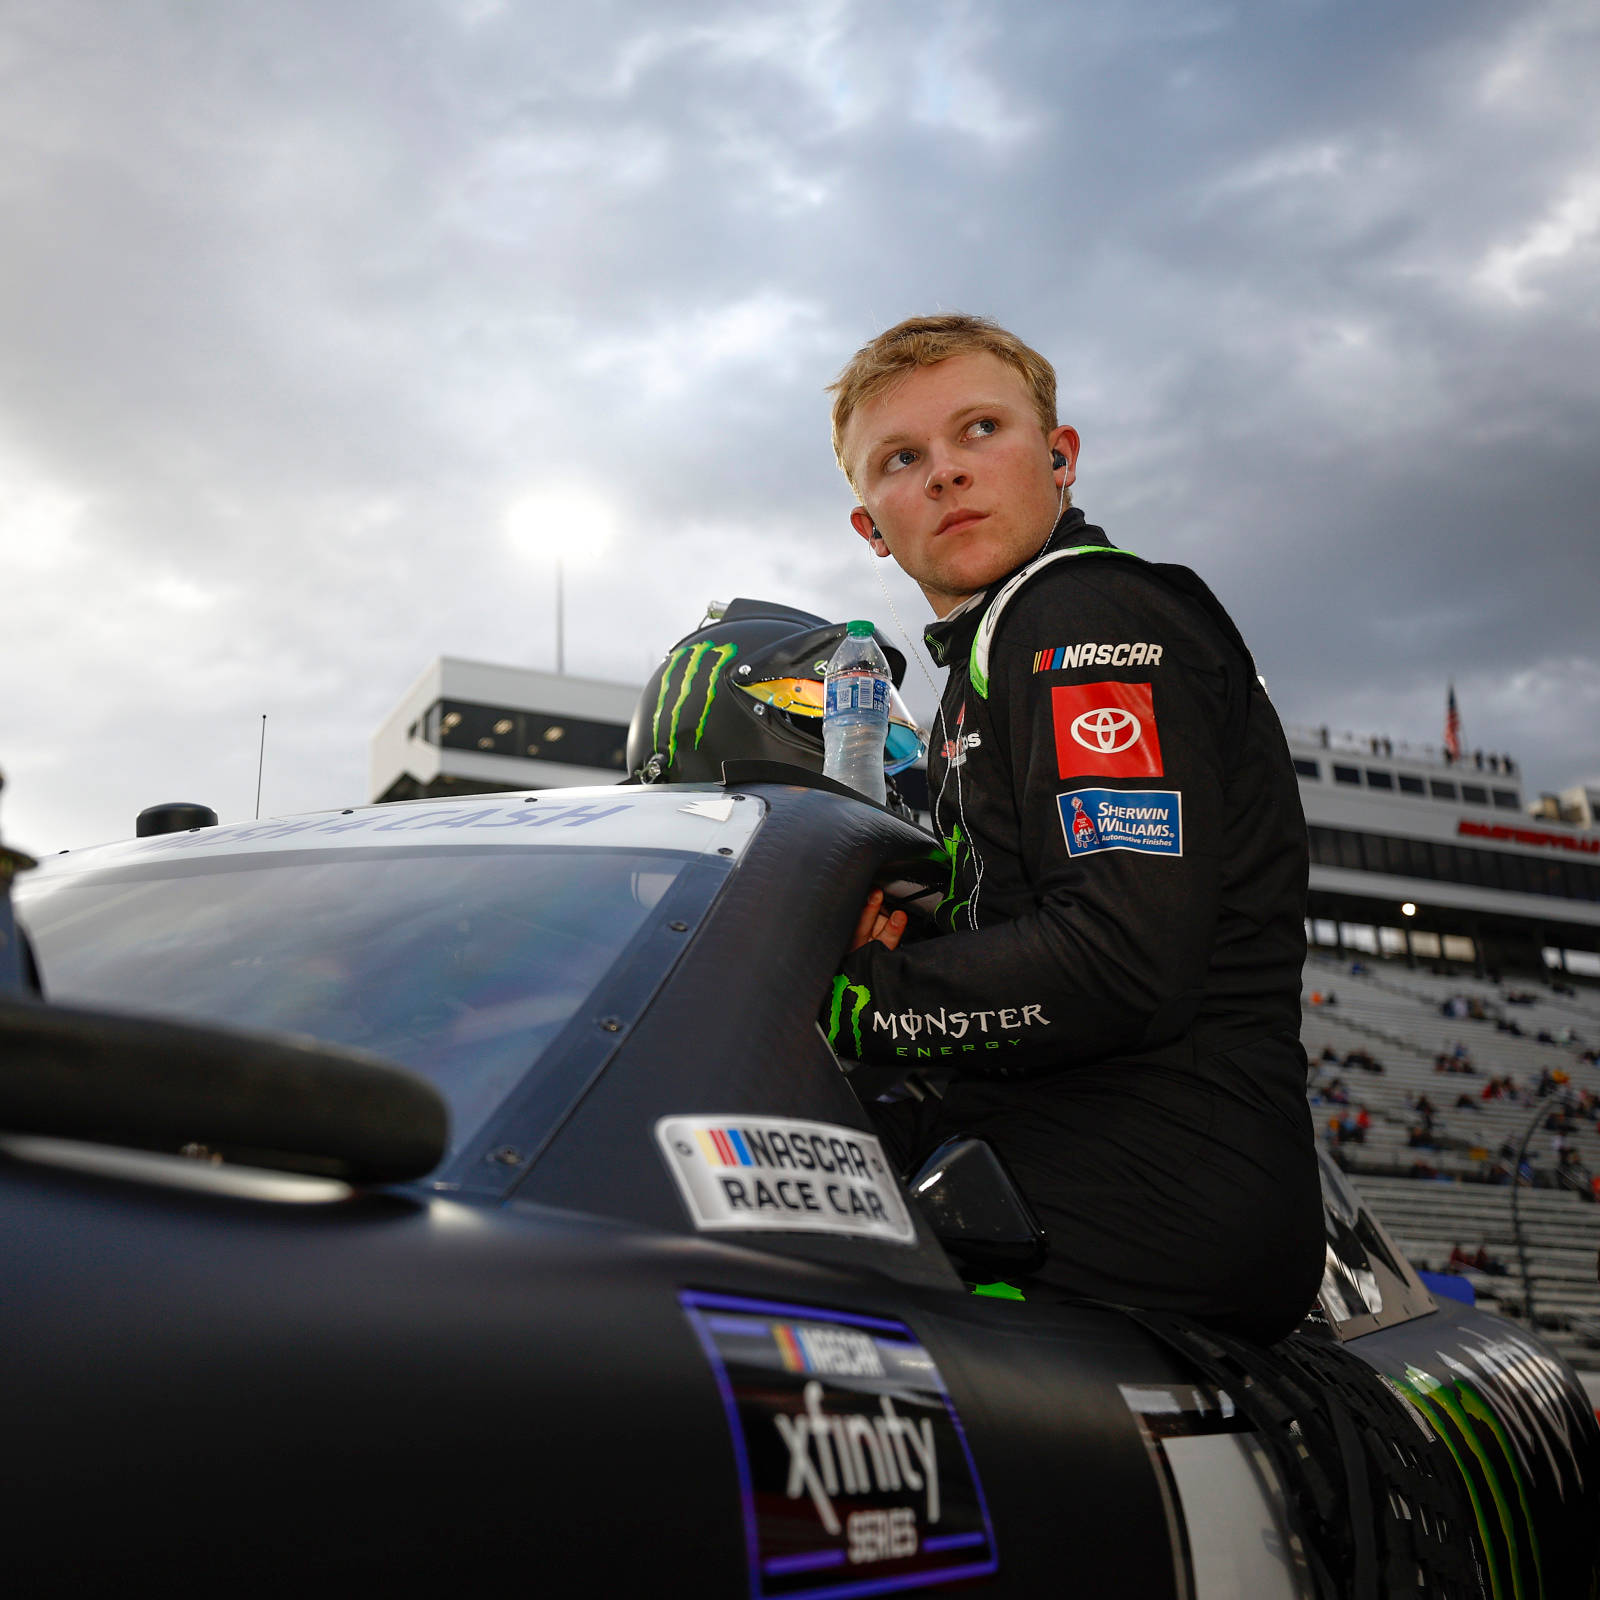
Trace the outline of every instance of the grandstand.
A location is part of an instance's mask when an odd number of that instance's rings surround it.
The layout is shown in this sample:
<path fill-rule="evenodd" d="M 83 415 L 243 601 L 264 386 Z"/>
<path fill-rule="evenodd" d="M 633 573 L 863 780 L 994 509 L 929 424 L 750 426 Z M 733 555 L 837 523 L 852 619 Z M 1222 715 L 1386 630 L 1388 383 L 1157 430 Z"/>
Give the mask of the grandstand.
<path fill-rule="evenodd" d="M 1308 1092 L 1318 1133 L 1413 1263 L 1424 1270 L 1449 1271 L 1451 1251 L 1485 1252 L 1491 1270 L 1464 1270 L 1481 1302 L 1512 1316 L 1526 1316 L 1527 1296 L 1513 1224 L 1513 1179 L 1517 1151 L 1531 1128 L 1516 1196 L 1539 1330 L 1577 1367 L 1600 1371 L 1600 1283 L 1597 1279 L 1600 1209 L 1590 1181 L 1600 1168 L 1600 1068 L 1583 1058 L 1600 1044 L 1600 992 L 1516 981 L 1501 985 L 1460 973 L 1435 973 L 1395 963 L 1314 953 L 1305 968 L 1302 1038 L 1313 1068 Z M 1484 1099 L 1486 1084 L 1512 1078 L 1515 1091 Z M 1369 1119 L 1358 1139 L 1351 1131 L 1361 1106 Z M 1471 1072 L 1439 1070 L 1440 1059 L 1471 1066 Z M 1363 1054 L 1381 1065 L 1381 1072 L 1362 1066 Z M 1557 1130 L 1567 1149 L 1558 1157 Z M 1433 1108 L 1419 1112 L 1419 1096 Z"/>

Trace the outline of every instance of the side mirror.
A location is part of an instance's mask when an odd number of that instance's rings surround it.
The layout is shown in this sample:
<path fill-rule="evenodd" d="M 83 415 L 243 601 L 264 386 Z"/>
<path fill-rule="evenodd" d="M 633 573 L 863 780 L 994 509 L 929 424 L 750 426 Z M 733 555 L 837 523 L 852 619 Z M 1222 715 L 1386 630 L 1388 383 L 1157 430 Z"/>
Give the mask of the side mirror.
<path fill-rule="evenodd" d="M 957 1135 L 940 1145 L 908 1183 L 912 1200 L 946 1250 L 960 1263 L 983 1273 L 1025 1275 L 1039 1269 L 1049 1252 L 1045 1233 L 1030 1206 L 996 1152 L 985 1140 Z"/>

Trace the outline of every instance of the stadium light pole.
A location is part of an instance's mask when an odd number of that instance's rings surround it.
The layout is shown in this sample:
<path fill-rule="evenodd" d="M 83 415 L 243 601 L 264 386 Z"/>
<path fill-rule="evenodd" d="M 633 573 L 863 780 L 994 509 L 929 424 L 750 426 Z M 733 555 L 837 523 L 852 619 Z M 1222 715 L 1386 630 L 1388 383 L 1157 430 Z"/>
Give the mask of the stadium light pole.
<path fill-rule="evenodd" d="M 554 563 L 554 653 L 556 674 L 565 675 L 565 567 L 575 551 L 581 561 L 601 555 L 614 537 L 618 523 L 617 513 L 609 500 L 580 483 L 543 485 L 520 495 L 505 509 L 504 532 L 512 553 L 540 568 L 548 560 Z"/>

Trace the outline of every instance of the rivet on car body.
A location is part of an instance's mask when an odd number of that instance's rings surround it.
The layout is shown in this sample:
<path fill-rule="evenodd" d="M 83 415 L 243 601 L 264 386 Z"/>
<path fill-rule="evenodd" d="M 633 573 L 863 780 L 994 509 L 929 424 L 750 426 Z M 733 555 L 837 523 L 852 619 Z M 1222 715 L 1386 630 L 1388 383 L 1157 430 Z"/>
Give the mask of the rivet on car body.
<path fill-rule="evenodd" d="M 731 847 L 719 847 L 718 852 L 720 855 L 727 856 L 731 856 L 734 852 Z"/>
<path fill-rule="evenodd" d="M 523 1158 L 520 1152 L 513 1147 L 503 1146 L 492 1152 L 489 1159 L 493 1162 L 509 1166 L 516 1166 L 522 1163 Z"/>
<path fill-rule="evenodd" d="M 671 922 L 668 927 L 673 931 L 680 932 L 687 931 L 689 924 L 681 920 Z"/>
<path fill-rule="evenodd" d="M 599 1024 L 603 1030 L 614 1033 L 622 1030 L 624 1025 L 620 1018 L 612 1016 L 601 1018 Z"/>

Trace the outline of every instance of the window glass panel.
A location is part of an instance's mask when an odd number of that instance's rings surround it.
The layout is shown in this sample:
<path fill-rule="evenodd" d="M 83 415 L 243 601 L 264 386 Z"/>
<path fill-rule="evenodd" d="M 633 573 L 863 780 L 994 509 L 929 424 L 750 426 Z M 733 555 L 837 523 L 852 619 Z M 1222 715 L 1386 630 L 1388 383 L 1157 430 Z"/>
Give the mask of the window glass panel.
<path fill-rule="evenodd" d="M 1291 759 L 1295 772 L 1301 777 L 1316 780 L 1320 779 L 1320 764 L 1314 759 L 1295 757 Z"/>
<path fill-rule="evenodd" d="M 1308 829 L 1311 859 L 1315 864 L 1325 866 L 1335 866 L 1339 865 L 1337 839 L 1337 830 L 1322 825 L 1313 825 Z"/>
<path fill-rule="evenodd" d="M 1420 777 L 1404 773 L 1399 773 L 1398 778 L 1399 789 L 1403 792 L 1416 795 L 1421 795 L 1425 793 L 1424 781 Z"/>
<path fill-rule="evenodd" d="M 388 849 L 367 854 L 317 850 L 312 860 L 245 855 L 211 862 L 199 873 L 180 863 L 130 876 L 88 873 L 41 886 L 27 900 L 27 919 L 53 999 L 151 1015 L 297 1034 L 373 1052 L 427 1076 L 450 1102 L 453 1148 L 459 1148 L 535 1065 L 652 914 L 684 863 L 668 852 L 562 846 L 490 853 Z"/>
<path fill-rule="evenodd" d="M 1453 781 L 1437 779 L 1429 779 L 1429 791 L 1433 798 L 1452 801 L 1457 800 L 1457 787 Z"/>
<path fill-rule="evenodd" d="M 1411 935 L 1413 952 L 1416 956 L 1435 959 L 1440 956 L 1440 942 L 1437 934 L 1422 930 L 1414 930 Z"/>
<path fill-rule="evenodd" d="M 1347 830 L 1336 830 L 1337 834 L 1339 858 L 1338 865 L 1346 869 L 1362 870 L 1364 866 L 1361 849 L 1360 834 Z"/>
<path fill-rule="evenodd" d="M 1376 954 L 1378 949 L 1377 933 L 1375 928 L 1370 925 L 1361 925 L 1344 923 L 1340 927 L 1345 947 Z"/>
<path fill-rule="evenodd" d="M 1463 783 L 1461 787 L 1461 799 L 1466 802 L 1483 805 L 1488 803 L 1488 794 L 1486 789 L 1480 785 Z"/>
<path fill-rule="evenodd" d="M 1378 931 L 1379 944 L 1381 952 L 1386 955 L 1404 954 L 1406 948 L 1404 931 L 1398 928 L 1380 927 Z"/>
<path fill-rule="evenodd" d="M 1332 769 L 1335 783 L 1359 786 L 1361 780 L 1360 769 L 1354 767 L 1335 764 Z"/>
<path fill-rule="evenodd" d="M 1514 791 L 1499 789 L 1493 789 L 1492 794 L 1493 803 L 1496 808 L 1514 810 L 1519 809 L 1519 795 Z"/>
<path fill-rule="evenodd" d="M 439 705 L 438 742 L 445 748 L 467 749 L 573 765 L 622 771 L 625 765 L 626 726 L 572 717 L 559 713 L 514 710 L 446 700 Z"/>
<path fill-rule="evenodd" d="M 1336 925 L 1332 920 L 1316 919 L 1312 923 L 1315 943 L 1325 946 L 1336 946 L 1338 942 L 1337 929 Z"/>
<path fill-rule="evenodd" d="M 1366 776 L 1368 788 L 1383 790 L 1390 790 L 1394 788 L 1393 774 L 1386 770 L 1380 769 L 1366 769 Z"/>
<path fill-rule="evenodd" d="M 1445 935 L 1442 940 L 1444 957 L 1450 960 L 1469 963 L 1475 960 L 1475 948 L 1474 941 L 1468 937 L 1453 935 Z"/>

